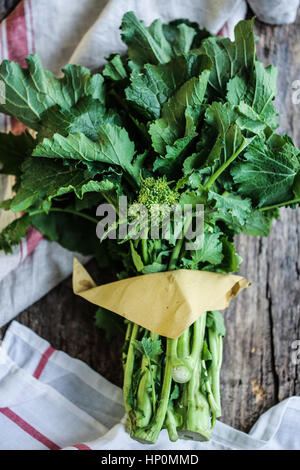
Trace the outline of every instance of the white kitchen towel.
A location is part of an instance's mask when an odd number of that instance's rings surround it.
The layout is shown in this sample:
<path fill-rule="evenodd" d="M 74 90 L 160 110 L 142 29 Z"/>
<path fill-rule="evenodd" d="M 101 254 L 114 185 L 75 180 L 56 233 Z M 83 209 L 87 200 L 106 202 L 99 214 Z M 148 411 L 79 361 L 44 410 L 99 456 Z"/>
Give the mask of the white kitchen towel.
<path fill-rule="evenodd" d="M 201 24 L 214 33 L 233 38 L 234 25 L 246 15 L 246 0 L 170 0 L 166 2 L 153 0 L 23 0 L 11 14 L 0 25 L 0 61 L 7 59 L 18 61 L 24 67 L 27 54 L 38 52 L 46 67 L 58 74 L 63 66 L 70 61 L 84 65 L 93 69 L 104 64 L 104 57 L 113 52 L 121 52 L 125 50 L 120 38 L 119 27 L 123 13 L 133 9 L 147 24 L 159 17 L 165 22 L 178 17 L 186 17 Z M 0 252 L 0 327 L 24 309 L 36 301 L 72 272 L 72 256 L 66 251 L 54 244 L 50 245 L 45 241 L 41 242 L 41 237 L 36 230 L 31 229 L 19 245 L 14 248 L 13 254 L 7 256 Z M 293 0 L 287 4 L 284 0 L 267 0 L 260 2 L 251 1 L 254 12 L 258 11 L 260 19 L 265 20 L 264 15 L 276 7 L 276 18 L 271 21 L 278 23 L 292 21 L 296 15 L 298 0 Z M 19 133 L 25 128 L 15 120 L 0 114 L 0 131 Z M 12 178 L 0 175 L 0 200 L 11 197 Z M 14 214 L 5 212 L 0 209 L 0 231 L 9 222 L 16 218 Z M 41 261 L 46 259 L 49 253 L 48 263 L 43 263 L 43 269 L 48 271 L 41 277 L 37 268 L 39 261 L 36 255 L 32 255 L 38 244 Z M 30 284 L 35 287 L 25 290 L 21 286 L 29 283 L 28 276 L 30 276 Z"/>
<path fill-rule="evenodd" d="M 142 444 L 132 440 L 126 432 L 123 421 L 124 412 L 121 389 L 113 385 L 82 362 L 54 349 L 49 343 L 21 324 L 15 321 L 10 325 L 0 348 L 0 450 L 42 449 L 91 450 L 215 450 L 222 449 L 243 450 L 247 449 L 267 450 L 300 449 L 300 397 L 292 397 L 275 406 L 262 415 L 248 434 L 236 430 L 218 421 L 216 425 L 210 442 L 200 442 L 181 439 L 174 443 L 170 442 L 166 430 L 162 431 L 156 444 Z"/>

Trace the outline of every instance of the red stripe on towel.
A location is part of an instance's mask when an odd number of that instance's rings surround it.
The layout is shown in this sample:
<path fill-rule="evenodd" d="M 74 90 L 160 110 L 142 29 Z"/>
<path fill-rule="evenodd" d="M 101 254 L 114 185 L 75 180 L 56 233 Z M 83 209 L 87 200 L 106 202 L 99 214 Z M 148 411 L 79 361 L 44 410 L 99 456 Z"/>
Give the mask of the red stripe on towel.
<path fill-rule="evenodd" d="M 0 412 L 36 440 L 42 443 L 46 447 L 51 450 L 60 450 L 60 447 L 41 433 L 9 408 L 0 408 Z"/>
<path fill-rule="evenodd" d="M 85 444 L 78 444 L 71 446 L 74 447 L 78 449 L 79 450 L 91 450 L 91 448 Z"/>
<path fill-rule="evenodd" d="M 33 375 L 36 379 L 39 379 L 49 359 L 54 352 L 56 350 L 51 346 L 49 346 L 43 354 L 38 365 L 37 366 Z"/>
<path fill-rule="evenodd" d="M 24 2 L 21 2 L 13 11 L 6 20 L 6 31 L 7 41 L 8 59 L 16 61 L 23 67 L 27 65 L 25 59 L 28 54 L 28 47 L 27 34 Z"/>
<path fill-rule="evenodd" d="M 41 233 L 37 231 L 34 227 L 30 227 L 27 231 L 26 234 L 27 254 L 28 257 L 33 251 L 43 237 Z"/>

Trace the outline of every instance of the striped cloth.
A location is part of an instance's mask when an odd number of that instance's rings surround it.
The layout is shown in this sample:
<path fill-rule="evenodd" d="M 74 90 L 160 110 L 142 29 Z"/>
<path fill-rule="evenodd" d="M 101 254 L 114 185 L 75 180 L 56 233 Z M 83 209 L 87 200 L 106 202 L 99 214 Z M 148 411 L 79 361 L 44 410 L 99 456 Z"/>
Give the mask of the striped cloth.
<path fill-rule="evenodd" d="M 29 329 L 14 321 L 10 326 L 3 341 L 0 356 L 0 449 L 31 449 L 35 450 L 44 449 L 58 450 L 71 445 L 79 449 L 87 448 L 85 442 L 92 441 L 106 434 L 115 424 L 119 423 L 124 414 L 121 390 L 96 373 L 81 361 L 71 358 L 63 352 L 54 350 L 46 341 L 40 338 Z"/>
<path fill-rule="evenodd" d="M 162 431 L 156 445 L 141 444 L 131 439 L 125 430 L 123 417 L 124 413 L 121 390 L 88 367 L 82 362 L 54 349 L 51 345 L 26 327 L 14 321 L 10 326 L 0 348 L 0 450 L 19 450 L 23 449 L 40 450 L 57 450 L 61 449 L 76 450 L 169 450 L 256 449 L 300 449 L 300 397 L 293 397 L 280 403 L 261 416 L 249 434 L 238 431 L 218 421 L 216 425 L 210 442 L 199 442 L 181 439 L 174 444 L 169 441 L 166 430 Z"/>

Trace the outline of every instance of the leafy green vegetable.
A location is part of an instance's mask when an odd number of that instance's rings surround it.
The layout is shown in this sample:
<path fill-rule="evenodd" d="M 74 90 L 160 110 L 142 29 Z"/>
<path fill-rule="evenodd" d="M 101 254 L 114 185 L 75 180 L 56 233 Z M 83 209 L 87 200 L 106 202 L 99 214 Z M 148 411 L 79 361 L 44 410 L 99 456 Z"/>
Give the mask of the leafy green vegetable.
<path fill-rule="evenodd" d="M 275 134 L 279 119 L 273 103 L 276 93 L 276 69 L 272 66 L 265 67 L 256 57 L 253 21 L 242 21 L 235 27 L 235 40 L 212 36 L 195 23 L 180 19 L 164 24 L 158 19 L 148 27 L 132 13 L 128 12 L 122 20 L 122 38 L 128 48 L 128 55 L 113 54 L 108 58 L 102 74 L 93 74 L 86 68 L 75 65 L 65 66 L 63 78 L 58 78 L 43 69 L 39 56 L 31 55 L 27 60 L 28 67 L 23 69 L 16 63 L 4 60 L 0 66 L 0 79 L 6 83 L 6 103 L 0 105 L 0 111 L 17 118 L 36 132 L 17 136 L 0 134 L 0 172 L 16 175 L 15 196 L 0 204 L 2 210 L 27 211 L 0 233 L 0 249 L 10 252 L 32 225 L 48 238 L 71 250 L 96 257 L 101 267 L 113 267 L 119 278 L 183 268 L 223 273 L 237 272 L 242 261 L 236 250 L 233 237 L 240 233 L 267 237 L 281 206 L 296 207 L 300 202 L 300 153 L 289 137 Z M 219 312 L 206 312 L 177 339 L 164 338 L 127 321 L 123 353 L 124 375 L 124 402 L 131 436 L 141 441 L 155 442 L 162 428 L 167 428 L 171 441 L 180 436 L 198 435 L 209 440 L 217 417 L 221 414 L 220 376 L 223 337 L 225 333 L 224 319 Z M 152 204 L 165 204 L 164 212 L 156 216 L 155 222 L 161 232 L 152 239 L 149 225 L 137 238 L 130 230 L 126 238 L 99 240 L 96 235 L 97 207 L 102 202 L 110 203 L 119 211 L 119 196 L 127 196 L 131 210 L 137 202 L 148 210 L 149 220 L 156 213 Z M 184 230 L 175 218 L 173 208 L 178 202 L 180 212 L 187 203 L 194 216 L 198 203 L 204 206 L 203 246 L 188 250 L 184 239 L 193 222 L 180 215 Z M 105 330 L 109 340 L 122 330 L 120 317 L 104 309 L 96 311 L 96 324 Z M 171 226 L 167 237 L 161 237 L 166 213 L 170 215 Z M 116 220 L 115 229 L 122 225 Z"/>

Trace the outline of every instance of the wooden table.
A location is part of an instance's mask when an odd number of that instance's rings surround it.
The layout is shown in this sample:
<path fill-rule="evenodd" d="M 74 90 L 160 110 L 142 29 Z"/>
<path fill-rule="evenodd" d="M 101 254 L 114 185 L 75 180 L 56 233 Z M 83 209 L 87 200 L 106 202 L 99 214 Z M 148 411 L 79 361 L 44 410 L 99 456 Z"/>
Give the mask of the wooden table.
<path fill-rule="evenodd" d="M 292 362 L 293 342 L 300 338 L 300 291 L 299 287 L 300 271 L 300 210 L 282 209 L 280 219 L 274 225 L 270 237 L 266 239 L 241 236 L 236 239 L 238 251 L 244 260 L 241 271 L 254 285 L 235 300 L 225 314 L 227 333 L 224 346 L 224 359 L 222 371 L 223 421 L 241 430 L 248 431 L 262 412 L 288 396 L 300 394 L 299 367 Z M 95 308 L 73 294 L 69 278 L 17 317 L 18 321 L 28 326 L 51 343 L 55 347 L 85 362 L 108 379 L 121 386 L 122 382 L 122 371 L 120 357 L 122 338 L 118 337 L 112 343 L 108 343 L 103 332 L 94 327 L 93 318 Z M 267 64 L 271 63 L 279 67 L 277 108 L 281 115 L 280 132 L 289 133 L 300 146 L 300 106 L 292 103 L 292 81 L 300 79 L 300 15 L 295 25 L 271 26 L 256 21 L 255 32 L 260 38 L 257 46 L 258 56 Z M 100 283 L 109 279 L 109 273 L 99 273 L 96 264 L 92 260 L 87 268 Z M 15 1 L 0 2 L 0 15 L 6 12 L 4 6 L 11 6 Z"/>

